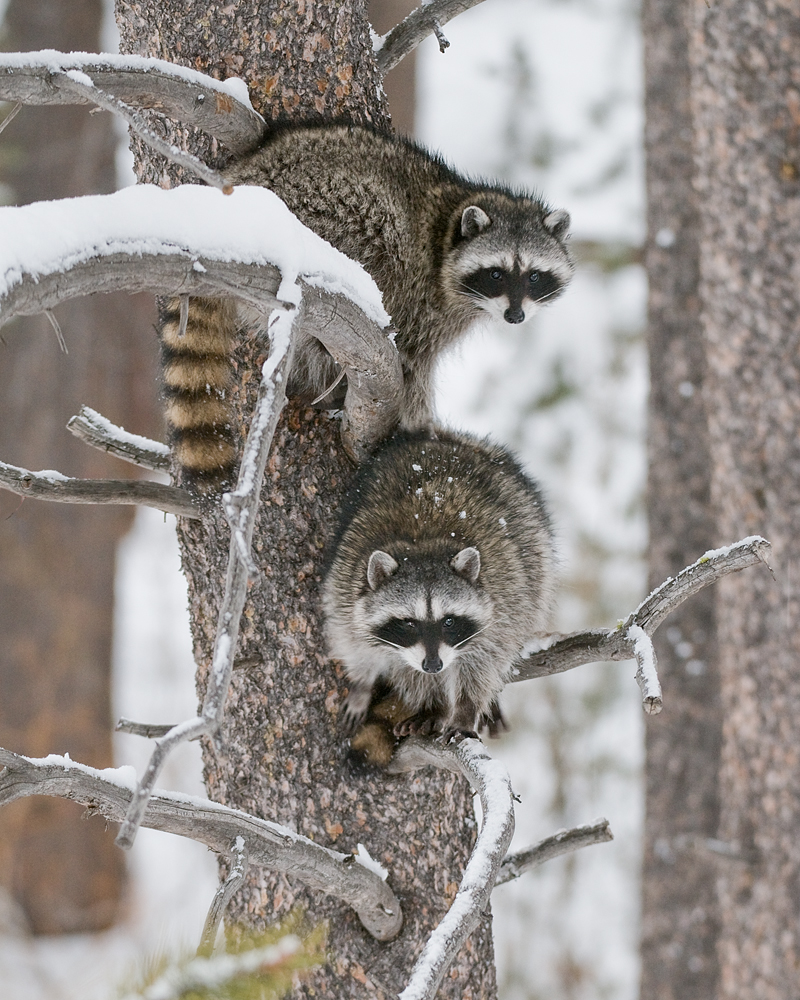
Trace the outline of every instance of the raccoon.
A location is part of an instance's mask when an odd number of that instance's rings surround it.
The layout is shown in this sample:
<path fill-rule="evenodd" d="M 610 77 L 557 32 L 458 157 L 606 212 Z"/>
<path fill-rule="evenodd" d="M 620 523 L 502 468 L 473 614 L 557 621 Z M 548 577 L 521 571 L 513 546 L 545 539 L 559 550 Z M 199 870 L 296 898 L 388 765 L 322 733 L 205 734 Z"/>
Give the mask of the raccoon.
<path fill-rule="evenodd" d="M 525 642 L 547 626 L 552 600 L 554 569 L 553 540 L 549 518 L 541 493 L 505 448 L 465 435 L 439 430 L 434 440 L 425 432 L 401 433 L 384 443 L 358 474 L 347 501 L 322 592 L 329 655 L 342 661 L 351 685 L 343 714 L 346 729 L 363 740 L 359 727 L 391 718 L 393 736 L 472 733 L 485 725 L 498 730 L 503 723 L 497 699 Z M 400 703 L 375 711 L 386 693 Z"/>
<path fill-rule="evenodd" d="M 278 126 L 259 149 L 232 165 L 227 173 L 234 184 L 266 186 L 276 192 L 302 222 L 341 251 L 360 262 L 377 283 L 393 322 L 404 375 L 401 428 L 413 430 L 432 427 L 432 379 L 436 358 L 482 315 L 501 323 L 519 324 L 560 294 L 571 279 L 573 267 L 567 245 L 568 213 L 550 208 L 537 197 L 498 185 L 467 180 L 425 149 L 405 139 L 362 126 L 328 123 Z M 192 478 L 216 474 L 207 464 L 217 457 L 224 466 L 233 450 L 233 435 L 220 406 L 230 374 L 218 350 L 236 340 L 237 315 L 220 304 L 194 300 L 180 345 L 175 343 L 180 326 L 180 302 L 170 301 L 162 317 L 162 338 L 182 359 L 171 354 L 167 391 L 180 403 L 175 424 L 172 404 L 167 414 L 179 456 Z M 311 338 L 298 346 L 296 366 L 287 386 L 289 395 L 310 403 L 326 393 L 341 374 L 333 359 L 317 340 Z M 227 326 L 210 340 L 206 320 L 214 311 Z M 337 393 L 326 394 L 325 405 L 340 406 L 346 386 L 340 381 Z M 216 436 L 223 441 L 216 454 L 212 443 Z M 198 374 L 191 374 L 189 361 L 197 365 Z M 198 341 L 195 334 L 195 318 L 200 320 Z"/>

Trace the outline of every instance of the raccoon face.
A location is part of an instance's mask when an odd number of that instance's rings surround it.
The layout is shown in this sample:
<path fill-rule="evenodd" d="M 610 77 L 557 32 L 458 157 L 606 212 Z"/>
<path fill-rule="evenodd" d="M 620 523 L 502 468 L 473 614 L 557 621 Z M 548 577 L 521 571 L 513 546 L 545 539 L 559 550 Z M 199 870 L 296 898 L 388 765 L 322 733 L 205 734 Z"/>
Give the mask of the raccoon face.
<path fill-rule="evenodd" d="M 562 292 L 572 275 L 572 265 L 563 242 L 569 223 L 569 215 L 563 211 L 550 212 L 536 225 L 522 213 L 511 219 L 504 218 L 502 213 L 497 213 L 494 220 L 480 207 L 473 205 L 463 210 L 456 246 L 447 270 L 458 294 L 467 298 L 497 321 L 518 324 L 530 319 L 543 305 L 553 300 Z"/>
<path fill-rule="evenodd" d="M 427 674 L 437 674 L 451 665 L 473 638 L 483 632 L 491 622 L 491 603 L 475 586 L 480 570 L 480 555 L 476 548 L 468 546 L 444 565 L 418 564 L 407 559 L 402 567 L 391 555 L 380 550 L 373 552 L 368 563 L 367 580 L 370 590 L 366 597 L 365 629 L 370 644 L 392 646 L 406 665 Z"/>

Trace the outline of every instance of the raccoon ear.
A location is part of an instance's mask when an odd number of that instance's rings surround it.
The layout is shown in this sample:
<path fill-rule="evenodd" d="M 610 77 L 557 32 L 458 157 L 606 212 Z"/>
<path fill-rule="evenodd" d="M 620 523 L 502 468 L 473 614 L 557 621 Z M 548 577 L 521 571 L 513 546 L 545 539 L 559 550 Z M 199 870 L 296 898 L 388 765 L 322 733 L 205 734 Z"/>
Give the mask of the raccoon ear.
<path fill-rule="evenodd" d="M 480 571 L 480 554 L 478 549 L 474 547 L 465 547 L 450 560 L 450 566 L 457 574 L 473 584 L 477 581 Z"/>
<path fill-rule="evenodd" d="M 384 581 L 392 576 L 397 570 L 399 565 L 395 559 L 385 551 L 379 550 L 374 550 L 370 556 L 367 569 L 367 580 L 369 585 L 372 590 L 376 590 Z"/>
<path fill-rule="evenodd" d="M 480 207 L 472 205 L 464 209 L 461 220 L 461 235 L 466 238 L 472 238 L 478 235 L 491 225 L 491 219 Z"/>
<path fill-rule="evenodd" d="M 543 220 L 545 228 L 556 238 L 560 238 L 566 234 L 570 224 L 570 215 L 566 210 L 560 209 L 549 213 Z"/>

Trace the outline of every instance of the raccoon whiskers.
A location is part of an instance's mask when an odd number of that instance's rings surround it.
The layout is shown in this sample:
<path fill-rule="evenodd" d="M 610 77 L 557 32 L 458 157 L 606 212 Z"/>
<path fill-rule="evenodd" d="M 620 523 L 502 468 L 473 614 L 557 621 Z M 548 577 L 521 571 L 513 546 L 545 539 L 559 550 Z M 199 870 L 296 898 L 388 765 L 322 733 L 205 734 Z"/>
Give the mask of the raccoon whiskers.
<path fill-rule="evenodd" d="M 466 643 L 489 628 L 492 623 L 490 620 L 486 625 L 474 632 L 470 635 L 452 646 L 453 649 L 458 649 Z"/>
<path fill-rule="evenodd" d="M 371 635 L 368 641 L 373 644 L 378 643 L 382 643 L 389 646 L 394 648 L 400 650 L 404 648 L 398 644 L 392 642 L 387 639 L 377 636 Z"/>

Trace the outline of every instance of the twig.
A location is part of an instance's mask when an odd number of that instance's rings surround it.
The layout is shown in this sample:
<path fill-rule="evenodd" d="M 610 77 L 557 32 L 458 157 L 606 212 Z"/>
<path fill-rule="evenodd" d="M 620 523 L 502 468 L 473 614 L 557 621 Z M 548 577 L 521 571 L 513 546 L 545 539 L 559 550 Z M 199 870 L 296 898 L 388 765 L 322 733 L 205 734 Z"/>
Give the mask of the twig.
<path fill-rule="evenodd" d="M 295 312 L 275 311 L 270 318 L 271 352 L 263 368 L 261 384 L 244 449 L 236 490 L 224 496 L 225 508 L 232 520 L 232 530 L 225 590 L 219 614 L 212 661 L 201 716 L 178 724 L 158 739 L 149 763 L 138 785 L 115 841 L 123 849 L 131 848 L 159 774 L 170 752 L 181 743 L 215 732 L 221 722 L 233 665 L 241 617 L 246 597 L 249 571 L 252 565 L 250 550 L 265 466 L 277 421 L 285 399 L 286 376 L 291 367 L 294 345 L 291 329 Z"/>
<path fill-rule="evenodd" d="M 632 613 L 614 629 L 594 629 L 562 636 L 550 636 L 545 647 L 541 643 L 529 644 L 516 667 L 512 680 L 519 681 L 560 673 L 587 663 L 616 660 L 637 659 L 637 675 L 642 689 L 645 712 L 654 713 L 660 710 L 661 693 L 655 668 L 655 657 L 651 646 L 646 643 L 668 615 L 689 597 L 726 575 L 759 563 L 765 564 L 769 568 L 770 543 L 760 536 L 750 536 L 734 544 L 707 552 L 674 578 L 670 578 L 648 595 Z"/>
<path fill-rule="evenodd" d="M 115 731 L 126 733 L 147 738 L 155 738 L 163 736 L 170 732 L 176 726 L 173 724 L 153 724 L 139 723 L 122 717 L 118 721 L 115 727 Z"/>
<path fill-rule="evenodd" d="M 340 899 L 355 910 L 368 932 L 378 940 L 387 941 L 395 938 L 403 922 L 400 904 L 387 882 L 364 866 L 350 863 L 351 857 L 324 847 L 279 825 L 202 798 L 175 793 L 157 792 L 151 796 L 142 825 L 201 842 L 218 854 L 227 854 L 236 838 L 241 836 L 247 842 L 250 864 L 290 874 L 308 886 Z M 120 822 L 131 798 L 135 777 L 130 767 L 100 771 L 58 755 L 34 760 L 0 748 L 0 806 L 22 797 L 45 794 L 75 800 L 112 822 Z"/>
<path fill-rule="evenodd" d="M 106 93 L 96 86 L 82 70 L 68 70 L 62 74 L 53 74 L 59 80 L 61 89 L 68 93 L 72 93 L 122 117 L 143 142 L 172 162 L 184 168 L 209 185 L 229 193 L 232 189 L 231 183 L 218 171 L 210 167 L 196 156 L 168 142 L 155 132 L 143 118 L 130 106 L 118 98 Z"/>
<path fill-rule="evenodd" d="M 247 846 L 242 836 L 236 838 L 230 849 L 231 866 L 228 875 L 218 888 L 213 899 L 207 915 L 197 952 L 198 957 L 210 957 L 213 952 L 219 926 L 225 911 L 233 895 L 242 886 L 249 864 Z"/>
<path fill-rule="evenodd" d="M 17 102 L 12 108 L 0 125 L 0 133 L 2 133 L 10 123 L 19 113 L 23 106 L 22 102 Z"/>
<path fill-rule="evenodd" d="M 201 506 L 188 491 L 172 486 L 146 481 L 87 480 L 67 477 L 54 470 L 33 471 L 0 462 L 0 486 L 20 496 L 65 503 L 127 505 L 143 505 L 188 518 L 200 518 L 203 513 Z"/>
<path fill-rule="evenodd" d="M 56 317 L 50 310 L 45 310 L 44 316 L 45 315 L 55 333 L 61 350 L 65 355 L 69 353 L 63 333 Z"/>
<path fill-rule="evenodd" d="M 568 853 L 590 845 L 613 841 L 613 836 L 607 819 L 599 819 L 593 823 L 580 826 L 567 830 L 562 830 L 553 835 L 522 851 L 507 855 L 503 861 L 495 885 L 503 884 L 518 878 L 527 871 L 563 854 Z"/>
<path fill-rule="evenodd" d="M 98 89 L 134 108 L 154 110 L 185 127 L 195 127 L 214 137 L 234 154 L 240 155 L 256 147 L 266 134 L 266 122 L 251 107 L 238 99 L 229 86 L 204 74 L 160 60 L 135 56 L 97 55 L 46 52 L 4 53 L 0 56 L 0 99 L 31 105 L 89 103 L 97 103 L 91 94 L 82 93 L 61 84 L 67 71 L 83 72 Z"/>
<path fill-rule="evenodd" d="M 96 411 L 84 405 L 76 416 L 71 417 L 66 426 L 71 433 L 86 443 L 134 465 L 152 470 L 170 472 L 170 448 L 165 444 L 128 432 L 123 428 L 112 423 Z"/>
<path fill-rule="evenodd" d="M 483 823 L 454 901 L 447 913 L 428 939 L 413 969 L 407 986 L 400 996 L 400 1000 L 432 1000 L 445 973 L 470 934 L 478 924 L 488 904 L 496 879 L 514 832 L 513 795 L 508 774 L 504 766 L 491 758 L 478 739 L 467 739 L 446 744 L 411 739 L 399 748 L 392 770 L 399 771 L 412 769 L 429 764 L 463 774 L 479 794 L 483 812 Z"/>
<path fill-rule="evenodd" d="M 431 0 L 417 8 L 375 43 L 374 48 L 379 71 L 383 76 L 393 68 L 431 33 L 435 33 L 440 46 L 440 51 L 444 52 L 449 44 L 441 32 L 441 27 L 451 19 L 482 2 L 482 0 Z"/>

